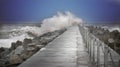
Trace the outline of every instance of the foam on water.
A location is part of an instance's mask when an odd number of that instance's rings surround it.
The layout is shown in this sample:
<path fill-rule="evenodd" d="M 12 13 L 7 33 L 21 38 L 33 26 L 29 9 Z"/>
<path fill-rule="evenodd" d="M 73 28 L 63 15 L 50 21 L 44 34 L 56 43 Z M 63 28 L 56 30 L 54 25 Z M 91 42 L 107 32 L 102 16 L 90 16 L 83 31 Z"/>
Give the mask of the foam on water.
<path fill-rule="evenodd" d="M 12 30 L 8 30 L 10 29 L 5 27 L 7 29 L 9 29 L 5 32 L 9 33 L 9 38 L 7 39 L 0 39 L 0 47 L 8 47 L 8 49 L 11 45 L 11 42 L 16 42 L 18 40 L 23 41 L 24 38 L 33 38 L 31 37 L 27 34 L 29 32 L 34 35 L 39 36 L 48 32 L 52 32 L 56 30 L 61 30 L 59 29 L 67 28 L 74 25 L 81 23 L 82 23 L 82 19 L 77 17 L 70 12 L 68 11 L 64 13 L 58 12 L 57 15 L 55 15 L 49 18 L 44 19 L 42 22 L 41 27 L 33 26 L 27 26 L 29 25 L 25 26 L 19 26 L 16 28 L 17 27 L 13 25 L 12 28 L 13 26 Z"/>
<path fill-rule="evenodd" d="M 103 26 L 102 28 L 107 29 L 111 32 L 115 30 L 119 31 L 120 33 L 120 27 L 118 26 L 112 26 L 114 27 L 110 26 L 112 27 L 107 26 Z"/>
<path fill-rule="evenodd" d="M 11 43 L 14 42 L 18 41 L 16 40 L 22 41 L 26 38 L 31 38 L 32 40 L 33 37 L 28 35 L 27 32 L 30 32 L 34 34 L 39 34 L 37 33 L 41 31 L 38 31 L 39 27 L 32 26 L 34 27 L 30 26 L 24 26 L 26 27 L 22 27 L 18 29 L 11 29 L 13 30 L 9 31 L 10 33 L 9 34 L 9 38 L 7 39 L 0 39 L 0 47 L 4 47 L 8 48 L 11 47 Z M 8 32 L 7 31 L 7 33 L 8 33 Z"/>
<path fill-rule="evenodd" d="M 115 30 L 118 30 L 120 33 L 120 28 L 119 27 L 115 27 L 108 30 L 111 32 Z"/>

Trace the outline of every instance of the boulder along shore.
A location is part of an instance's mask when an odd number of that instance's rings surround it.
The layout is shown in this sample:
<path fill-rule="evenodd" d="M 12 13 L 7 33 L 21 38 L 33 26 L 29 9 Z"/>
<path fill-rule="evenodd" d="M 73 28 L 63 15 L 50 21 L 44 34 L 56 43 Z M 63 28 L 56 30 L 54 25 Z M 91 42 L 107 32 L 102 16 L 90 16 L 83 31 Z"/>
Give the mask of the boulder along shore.
<path fill-rule="evenodd" d="M 61 29 L 63 30 L 57 30 L 53 32 L 49 32 L 37 37 L 35 37 L 32 39 L 25 38 L 23 42 L 18 40 L 18 41 L 11 43 L 11 47 L 10 48 L 6 48 L 2 47 L 0 49 L 0 67 L 16 67 L 23 62 L 33 55 L 39 50 L 44 47 L 50 42 L 54 40 L 57 36 L 61 35 L 66 29 Z M 33 34 L 29 33 L 27 34 L 31 34 L 31 35 Z"/>

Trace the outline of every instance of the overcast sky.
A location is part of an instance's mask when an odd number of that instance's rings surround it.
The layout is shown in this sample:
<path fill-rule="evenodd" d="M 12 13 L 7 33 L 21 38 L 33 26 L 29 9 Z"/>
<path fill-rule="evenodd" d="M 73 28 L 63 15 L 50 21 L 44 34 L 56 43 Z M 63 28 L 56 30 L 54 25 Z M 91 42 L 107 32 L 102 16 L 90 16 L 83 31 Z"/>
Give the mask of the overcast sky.
<path fill-rule="evenodd" d="M 0 0 L 0 21 L 3 22 L 11 23 L 13 22 L 17 23 L 22 22 L 37 22 L 41 21 L 45 18 L 50 17 L 54 15 L 59 11 L 60 12 L 69 11 L 74 14 L 78 17 L 82 18 L 85 22 L 92 23 L 119 23 L 120 19 L 120 0 Z"/>

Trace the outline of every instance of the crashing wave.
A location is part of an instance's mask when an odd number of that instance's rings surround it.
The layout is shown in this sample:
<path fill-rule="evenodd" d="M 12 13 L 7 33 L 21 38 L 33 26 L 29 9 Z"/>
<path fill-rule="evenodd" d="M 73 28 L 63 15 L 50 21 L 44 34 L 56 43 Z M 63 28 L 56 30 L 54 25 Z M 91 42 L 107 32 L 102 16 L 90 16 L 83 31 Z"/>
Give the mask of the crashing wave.
<path fill-rule="evenodd" d="M 58 11 L 57 15 L 55 15 L 49 18 L 44 19 L 42 22 L 41 27 L 33 26 L 27 26 L 29 25 L 25 26 L 20 26 L 22 27 L 18 26 L 18 28 L 15 28 L 11 30 L 8 32 L 6 33 L 9 33 L 9 38 L 7 39 L 1 39 L 0 42 L 0 48 L 1 46 L 4 47 L 10 47 L 12 41 L 13 42 L 14 42 L 18 40 L 22 41 L 24 38 L 33 38 L 33 36 L 39 36 L 48 32 L 52 32 L 57 30 L 61 30 L 61 29 L 70 27 L 71 26 L 76 25 L 83 22 L 82 19 L 81 19 L 77 17 L 73 14 L 70 12 L 68 11 L 63 13 L 59 12 Z"/>

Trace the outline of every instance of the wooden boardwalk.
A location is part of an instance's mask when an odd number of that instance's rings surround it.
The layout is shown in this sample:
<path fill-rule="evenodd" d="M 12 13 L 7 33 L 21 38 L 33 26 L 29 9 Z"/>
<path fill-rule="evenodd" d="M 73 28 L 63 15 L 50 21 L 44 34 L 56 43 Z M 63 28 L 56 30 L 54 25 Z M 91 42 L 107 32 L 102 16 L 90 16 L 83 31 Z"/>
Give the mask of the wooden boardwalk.
<path fill-rule="evenodd" d="M 89 67 L 89 58 L 87 52 L 85 51 L 84 44 L 82 40 L 81 33 L 80 35 L 79 30 L 77 26 L 75 26 L 68 28 L 67 31 L 66 31 L 61 35 L 54 40 L 45 47 L 43 48 L 27 60 L 25 62 L 18 66 L 19 67 Z"/>

